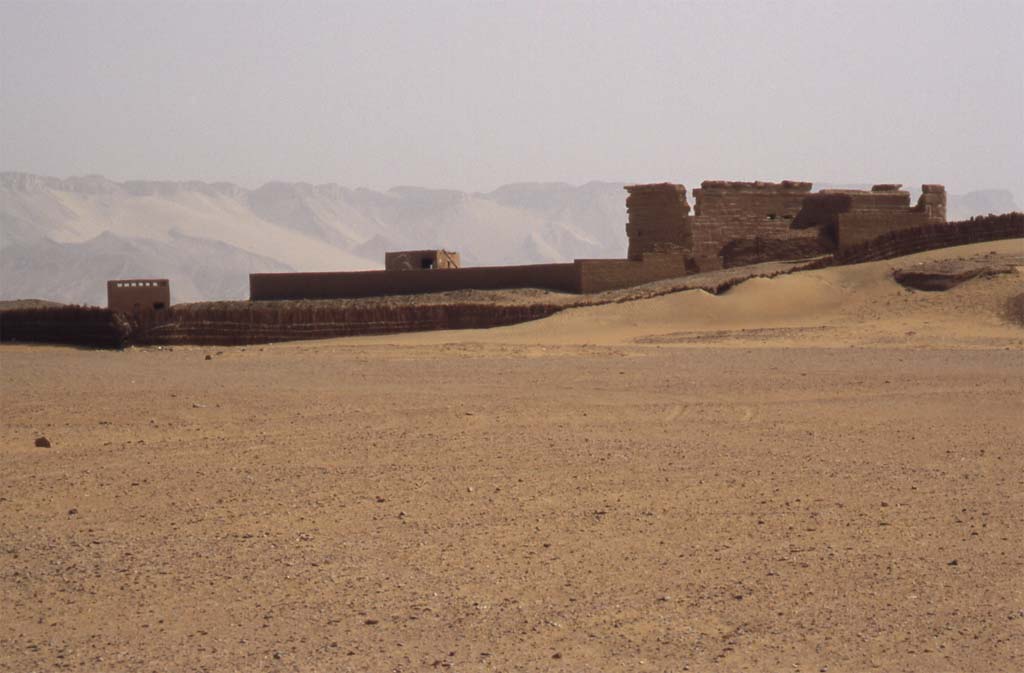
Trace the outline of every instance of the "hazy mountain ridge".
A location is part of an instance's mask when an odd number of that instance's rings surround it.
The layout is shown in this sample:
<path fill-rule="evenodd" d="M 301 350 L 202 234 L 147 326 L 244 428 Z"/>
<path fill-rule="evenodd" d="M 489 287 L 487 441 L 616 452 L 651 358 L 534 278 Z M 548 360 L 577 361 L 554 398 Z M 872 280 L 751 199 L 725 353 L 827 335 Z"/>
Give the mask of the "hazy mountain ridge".
<path fill-rule="evenodd" d="M 130 277 L 170 277 L 174 302 L 247 297 L 248 273 L 264 271 L 318 271 L 381 268 L 384 250 L 445 247 L 459 251 L 465 264 L 507 264 L 567 261 L 575 258 L 624 256 L 626 247 L 624 183 L 592 182 L 578 186 L 561 183 L 515 183 L 484 193 L 402 186 L 382 192 L 331 184 L 272 182 L 251 190 L 227 182 L 115 181 L 94 175 L 64 179 L 20 173 L 0 173 L 0 299 L 33 298 L 104 305 L 106 279 Z M 950 197 L 950 219 L 1016 209 L 1011 194 L 1000 189 Z"/>

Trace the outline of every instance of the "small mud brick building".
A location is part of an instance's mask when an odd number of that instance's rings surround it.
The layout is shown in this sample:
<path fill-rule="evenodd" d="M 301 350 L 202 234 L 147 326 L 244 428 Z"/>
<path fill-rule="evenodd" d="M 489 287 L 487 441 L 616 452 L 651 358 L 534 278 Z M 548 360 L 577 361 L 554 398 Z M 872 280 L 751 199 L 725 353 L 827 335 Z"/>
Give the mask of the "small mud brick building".
<path fill-rule="evenodd" d="M 119 313 L 136 314 L 144 312 L 164 309 L 170 306 L 170 298 L 169 281 L 165 279 L 124 279 L 107 281 L 108 308 Z"/>

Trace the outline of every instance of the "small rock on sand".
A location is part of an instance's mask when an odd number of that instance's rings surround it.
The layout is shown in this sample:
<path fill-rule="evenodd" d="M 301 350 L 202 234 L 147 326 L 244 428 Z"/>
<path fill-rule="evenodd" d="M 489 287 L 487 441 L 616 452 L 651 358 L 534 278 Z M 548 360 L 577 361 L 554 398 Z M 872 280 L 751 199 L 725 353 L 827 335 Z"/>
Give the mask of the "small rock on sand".
<path fill-rule="evenodd" d="M 50 448 L 51 444 L 49 440 L 44 436 L 40 436 L 36 438 L 34 443 L 36 447 L 46 448 Z"/>

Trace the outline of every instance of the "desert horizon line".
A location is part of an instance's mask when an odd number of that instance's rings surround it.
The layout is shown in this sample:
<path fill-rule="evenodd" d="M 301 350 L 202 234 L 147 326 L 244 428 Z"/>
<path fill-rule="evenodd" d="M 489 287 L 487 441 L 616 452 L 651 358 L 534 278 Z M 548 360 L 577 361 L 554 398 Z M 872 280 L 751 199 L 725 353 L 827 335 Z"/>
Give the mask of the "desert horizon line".
<path fill-rule="evenodd" d="M 178 179 L 166 178 L 134 178 L 122 179 L 112 178 L 102 173 L 71 174 L 62 176 L 21 170 L 6 170 L 0 170 L 0 179 L 26 177 L 59 182 L 100 180 L 120 186 L 135 184 L 174 185 L 178 186 L 199 185 L 236 188 L 246 191 L 258 191 L 270 186 L 281 185 L 326 188 L 336 187 L 352 191 L 367 191 L 381 193 L 404 190 L 417 190 L 435 192 L 451 192 L 472 195 L 488 195 L 509 187 L 554 186 L 579 189 L 594 185 L 617 185 L 646 184 L 663 182 L 682 185 L 690 189 L 698 188 L 704 182 L 734 181 L 753 182 L 810 182 L 813 189 L 848 188 L 868 188 L 875 184 L 895 183 L 910 192 L 918 192 L 922 184 L 944 184 L 948 187 L 951 182 L 934 179 L 923 181 L 919 184 L 915 181 L 905 182 L 858 179 L 842 180 L 813 180 L 789 177 L 758 178 L 738 177 L 705 177 L 696 182 L 667 176 L 663 179 L 637 179 L 629 180 L 593 179 L 581 182 L 561 180 L 519 180 L 502 183 L 489 190 L 477 190 L 403 183 L 385 187 L 354 186 L 338 182 L 315 182 L 299 179 L 293 180 L 282 178 L 264 181 L 256 186 L 252 186 L 230 180 Z M 1016 198 L 1016 194 L 1012 188 L 1005 186 L 991 186 L 974 189 L 962 189 L 955 186 L 949 193 L 956 195 L 989 192 L 1008 192 Z"/>

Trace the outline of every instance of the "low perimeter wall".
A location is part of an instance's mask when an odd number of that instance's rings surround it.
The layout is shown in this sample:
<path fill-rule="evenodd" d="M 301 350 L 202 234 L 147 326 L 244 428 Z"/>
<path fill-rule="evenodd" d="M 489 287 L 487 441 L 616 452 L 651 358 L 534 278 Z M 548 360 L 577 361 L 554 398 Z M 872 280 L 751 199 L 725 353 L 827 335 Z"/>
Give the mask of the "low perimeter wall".
<path fill-rule="evenodd" d="M 128 342 L 131 328 L 125 317 L 109 309 L 74 305 L 39 308 L 29 308 L 0 311 L 0 341 L 65 344 L 103 348 L 121 348 Z"/>
<path fill-rule="evenodd" d="M 892 232 L 840 251 L 835 256 L 835 264 L 852 264 L 890 259 L 929 250 L 995 240 L 1015 238 L 1024 238 L 1024 213 L 1015 212 L 1006 214 L 977 217 L 968 220 L 931 225 Z"/>
<path fill-rule="evenodd" d="M 275 300 L 352 298 L 429 293 L 474 289 L 478 290 L 536 288 L 569 293 L 580 293 L 579 273 L 574 263 L 421 270 L 302 273 L 250 274 L 250 299 L 255 300 Z"/>
<path fill-rule="evenodd" d="M 129 342 L 138 345 L 241 345 L 296 340 L 316 339 L 444 329 L 480 329 L 514 324 L 546 317 L 564 308 L 549 304 L 505 305 L 482 304 L 339 306 L 329 302 L 290 302 L 228 302 L 180 305 L 160 314 L 151 322 L 136 325 Z"/>
<path fill-rule="evenodd" d="M 687 274 L 685 255 L 666 253 L 645 253 L 642 261 L 623 259 L 595 259 L 556 264 L 425 270 L 250 274 L 250 298 L 256 301 L 279 300 L 360 298 L 395 295 L 408 295 L 451 291 L 535 288 L 568 293 L 592 293 L 624 288 Z"/>

